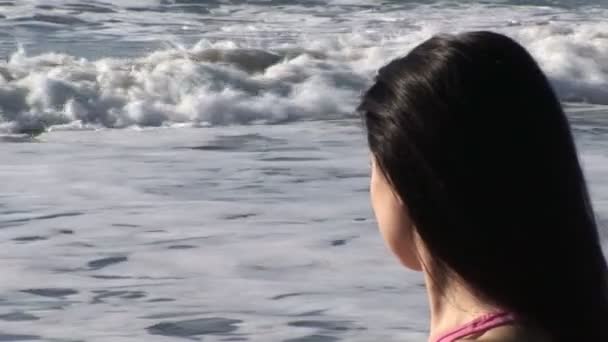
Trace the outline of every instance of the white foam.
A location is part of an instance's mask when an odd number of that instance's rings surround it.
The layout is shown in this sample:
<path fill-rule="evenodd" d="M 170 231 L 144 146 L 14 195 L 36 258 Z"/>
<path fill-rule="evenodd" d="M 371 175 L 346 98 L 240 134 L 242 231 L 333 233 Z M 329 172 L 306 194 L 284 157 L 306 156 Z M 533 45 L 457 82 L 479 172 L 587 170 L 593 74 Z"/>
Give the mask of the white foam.
<path fill-rule="evenodd" d="M 51 53 L 30 57 L 20 50 L 1 66 L 4 76 L 0 85 L 0 103 L 4 117 L 11 124 L 2 126 L 4 130 L 27 131 L 38 125 L 48 126 L 68 124 L 74 122 L 120 128 L 133 125 L 158 126 L 168 123 L 184 123 L 193 122 L 215 124 L 249 123 L 255 121 L 275 122 L 279 121 L 347 116 L 362 81 L 343 68 L 333 66 L 305 54 L 281 61 L 279 57 L 274 58 L 275 66 L 264 70 L 273 54 L 262 51 L 227 49 L 201 49 L 202 43 L 189 50 L 165 50 L 136 60 L 102 59 L 92 61 Z M 354 82 L 356 86 L 338 87 L 341 82 Z M 239 59 L 240 53 L 248 58 Z"/>
<path fill-rule="evenodd" d="M 573 26 L 565 26 L 556 24 L 528 27 L 518 31 L 516 35 L 539 61 L 543 69 L 547 72 L 560 96 L 564 101 L 585 102 L 596 104 L 608 104 L 608 33 L 608 23 L 603 23 L 586 23 Z"/>
<path fill-rule="evenodd" d="M 438 32 L 455 32 L 474 29 L 489 29 L 510 34 L 529 49 L 549 75 L 562 101 L 608 105 L 608 48 L 607 23 L 597 20 L 607 13 L 598 9 L 585 16 L 576 11 L 563 11 L 542 7 L 493 7 L 482 5 L 440 7 L 433 5 L 388 6 L 381 12 L 348 9 L 342 1 L 329 9 L 337 21 L 313 15 L 321 8 L 287 7 L 275 13 L 263 12 L 256 6 L 232 8 L 234 18 L 265 18 L 254 25 L 229 22 L 219 28 L 216 39 L 203 39 L 190 48 L 176 39 L 164 49 L 145 54 L 137 58 L 107 58 L 87 59 L 60 53 L 45 53 L 31 57 L 22 48 L 0 65 L 0 132 L 34 132 L 55 127 L 101 127 L 120 128 L 136 126 L 151 127 L 183 125 L 187 126 L 265 123 L 350 117 L 360 94 L 369 83 L 376 70 L 392 58 L 403 55 L 416 44 Z M 223 39 L 220 33 L 241 36 L 247 39 Z M 267 40 L 267 35 L 277 38 L 287 35 L 289 39 Z M 295 24 L 303 26 L 299 32 L 293 31 Z M 258 39 L 248 39 L 251 33 L 259 35 Z"/>

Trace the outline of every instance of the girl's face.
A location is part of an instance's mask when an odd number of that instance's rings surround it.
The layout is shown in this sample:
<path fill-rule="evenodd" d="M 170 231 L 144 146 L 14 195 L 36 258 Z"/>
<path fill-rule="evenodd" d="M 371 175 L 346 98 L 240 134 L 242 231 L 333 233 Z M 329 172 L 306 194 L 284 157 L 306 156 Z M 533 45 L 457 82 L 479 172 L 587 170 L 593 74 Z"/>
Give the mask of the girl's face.
<path fill-rule="evenodd" d="M 374 159 L 372 155 L 371 162 L 371 173 L 370 196 L 373 209 L 382 237 L 389 248 L 395 254 L 402 264 L 411 269 L 418 271 L 422 269 L 416 250 L 416 243 L 414 227 L 408 213 L 407 207 L 393 189 Z"/>

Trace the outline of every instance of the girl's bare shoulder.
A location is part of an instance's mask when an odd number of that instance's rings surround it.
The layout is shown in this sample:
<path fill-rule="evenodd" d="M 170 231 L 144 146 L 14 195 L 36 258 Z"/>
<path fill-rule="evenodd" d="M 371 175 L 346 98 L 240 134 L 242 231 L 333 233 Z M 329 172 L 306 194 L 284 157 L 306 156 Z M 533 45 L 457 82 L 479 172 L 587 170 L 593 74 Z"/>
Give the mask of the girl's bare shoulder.
<path fill-rule="evenodd" d="M 536 330 L 524 327 L 513 325 L 515 326 L 504 326 L 496 328 L 486 332 L 482 335 L 467 338 L 459 341 L 463 342 L 549 342 L 548 338 Z"/>

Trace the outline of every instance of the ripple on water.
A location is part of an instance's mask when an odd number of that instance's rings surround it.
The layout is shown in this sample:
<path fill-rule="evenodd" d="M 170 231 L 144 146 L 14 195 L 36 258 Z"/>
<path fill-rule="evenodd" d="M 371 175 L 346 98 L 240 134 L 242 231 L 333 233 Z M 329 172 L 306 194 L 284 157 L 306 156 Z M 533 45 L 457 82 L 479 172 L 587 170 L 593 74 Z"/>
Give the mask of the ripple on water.
<path fill-rule="evenodd" d="M 147 300 L 147 302 L 152 303 L 170 302 L 175 302 L 176 300 L 177 299 L 169 298 L 154 298 Z"/>
<path fill-rule="evenodd" d="M 248 263 L 237 266 L 238 272 L 242 277 L 258 279 L 260 278 L 265 279 L 276 279 L 293 276 L 301 276 L 305 273 L 317 269 L 323 268 L 326 266 L 321 262 L 316 260 L 305 263 L 301 263 L 285 261 L 266 261 L 258 263 Z"/>
<path fill-rule="evenodd" d="M 290 315 L 288 316 L 293 317 L 306 317 L 319 316 L 324 315 L 327 310 L 323 309 L 324 310 L 316 310 L 308 311 L 296 314 Z"/>
<path fill-rule="evenodd" d="M 255 213 L 241 213 L 237 214 L 233 214 L 224 216 L 224 219 L 227 220 L 235 220 L 244 219 L 257 216 L 259 214 Z"/>
<path fill-rule="evenodd" d="M 90 277 L 95 279 L 110 280 L 116 280 L 133 279 L 133 277 L 129 276 L 111 275 L 93 275 Z"/>
<path fill-rule="evenodd" d="M 93 260 L 87 263 L 88 268 L 91 270 L 98 270 L 109 266 L 112 265 L 124 262 L 125 262 L 129 259 L 125 256 L 116 256 L 114 257 L 110 257 Z"/>
<path fill-rule="evenodd" d="M 40 340 L 41 338 L 40 336 L 34 335 L 28 335 L 8 334 L 4 334 L 0 333 L 0 340 L 1 342 L 16 341 L 25 341 Z"/>
<path fill-rule="evenodd" d="M 278 156 L 274 157 L 267 157 L 258 159 L 261 161 L 268 162 L 304 162 L 321 161 L 325 160 L 324 158 L 316 157 L 304 157 L 284 156 Z"/>
<path fill-rule="evenodd" d="M 331 243 L 332 246 L 340 246 L 345 245 L 347 241 L 344 239 L 336 239 L 338 240 L 333 240 Z"/>
<path fill-rule="evenodd" d="M 11 240 L 24 243 L 29 242 L 39 241 L 41 240 L 45 240 L 49 239 L 47 237 L 39 236 L 20 236 L 22 237 L 17 237 Z"/>
<path fill-rule="evenodd" d="M 146 328 L 149 334 L 176 337 L 187 337 L 203 335 L 208 335 L 227 334 L 235 332 L 238 328 L 237 324 L 244 323 L 240 320 L 223 318 L 219 317 L 215 317 L 213 318 L 208 318 L 179 321 L 169 322 L 162 322 Z"/>
<path fill-rule="evenodd" d="M 79 216 L 85 214 L 82 212 L 64 212 L 62 213 L 58 213 L 40 216 L 30 217 L 0 221 L 0 228 L 5 228 L 9 227 L 22 225 L 33 221 L 46 220 L 54 219 L 58 218 L 69 217 Z"/>
<path fill-rule="evenodd" d="M 115 13 L 116 11 L 110 8 L 95 5 L 85 4 L 79 4 L 75 3 L 73 4 L 69 4 L 66 6 L 67 8 L 81 12 L 100 13 Z"/>
<path fill-rule="evenodd" d="M 242 135 L 222 135 L 218 136 L 213 140 L 204 145 L 187 147 L 176 147 L 176 149 L 188 149 L 201 151 L 236 152 L 262 152 L 271 150 L 271 146 L 286 146 L 287 140 L 264 136 L 260 134 L 244 134 Z"/>
<path fill-rule="evenodd" d="M 136 228 L 141 226 L 134 224 L 119 223 L 115 223 L 111 225 L 114 227 L 118 227 L 131 228 Z"/>
<path fill-rule="evenodd" d="M 9 313 L 1 315 L 0 316 L 0 320 L 5 321 L 13 322 L 20 321 L 30 321 L 39 320 L 39 317 L 24 312 L 16 311 L 14 312 Z"/>
<path fill-rule="evenodd" d="M 283 342 L 292 341 L 290 342 L 298 341 L 321 342 L 338 341 L 337 337 L 330 335 L 339 334 L 349 331 L 360 330 L 367 330 L 364 327 L 356 326 L 350 321 L 322 320 L 298 320 L 287 323 L 287 325 L 291 327 L 296 327 L 317 329 L 318 330 L 316 334 L 295 339 L 285 341 Z"/>
<path fill-rule="evenodd" d="M 34 14 L 33 16 L 16 18 L 12 21 L 19 22 L 35 22 L 48 23 L 60 25 L 84 25 L 95 26 L 100 25 L 93 22 L 89 22 L 78 18 L 73 16 L 50 15 L 38 14 Z"/>
<path fill-rule="evenodd" d="M 308 295 L 313 295 L 317 293 L 307 292 L 296 292 L 294 293 L 288 293 L 275 296 L 270 298 L 272 300 L 280 300 L 288 298 L 301 296 Z"/>
<path fill-rule="evenodd" d="M 353 327 L 351 322 L 345 321 L 336 321 L 306 320 L 301 320 L 297 321 L 289 322 L 288 326 L 296 327 L 315 328 L 323 330 L 334 331 L 362 330 L 362 328 Z"/>
<path fill-rule="evenodd" d="M 73 289 L 67 288 L 40 288 L 38 289 L 29 289 L 21 290 L 20 292 L 41 296 L 46 297 L 58 298 L 62 298 L 68 296 L 78 294 L 78 291 Z"/>
<path fill-rule="evenodd" d="M 116 298 L 124 300 L 145 298 L 147 295 L 147 293 L 143 291 L 119 291 L 101 290 L 92 291 L 97 294 L 91 299 L 91 304 L 95 304 L 104 303 L 109 299 Z"/>
<path fill-rule="evenodd" d="M 331 336 L 313 334 L 315 335 L 304 336 L 304 337 L 289 339 L 282 342 L 335 342 L 340 340 L 339 338 Z"/>
<path fill-rule="evenodd" d="M 205 312 L 163 312 L 165 313 L 160 313 L 147 315 L 139 317 L 139 318 L 144 319 L 173 319 L 182 317 L 195 316 L 200 316 L 206 314 Z"/>
<path fill-rule="evenodd" d="M 191 245 L 170 245 L 172 246 L 168 246 L 167 249 L 179 250 L 188 249 L 192 249 L 197 248 L 197 246 Z"/>

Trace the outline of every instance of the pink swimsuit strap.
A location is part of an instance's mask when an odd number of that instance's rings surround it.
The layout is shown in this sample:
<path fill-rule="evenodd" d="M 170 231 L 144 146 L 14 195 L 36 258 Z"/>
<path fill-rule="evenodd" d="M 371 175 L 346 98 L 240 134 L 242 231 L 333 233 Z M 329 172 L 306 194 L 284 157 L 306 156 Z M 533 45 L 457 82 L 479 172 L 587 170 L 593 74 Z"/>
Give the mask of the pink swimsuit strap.
<path fill-rule="evenodd" d="M 439 337 L 435 342 L 453 342 L 473 334 L 485 332 L 494 328 L 512 323 L 515 320 L 513 315 L 507 312 L 498 312 L 496 313 L 491 313 L 481 316 L 476 319 L 449 332 Z"/>

